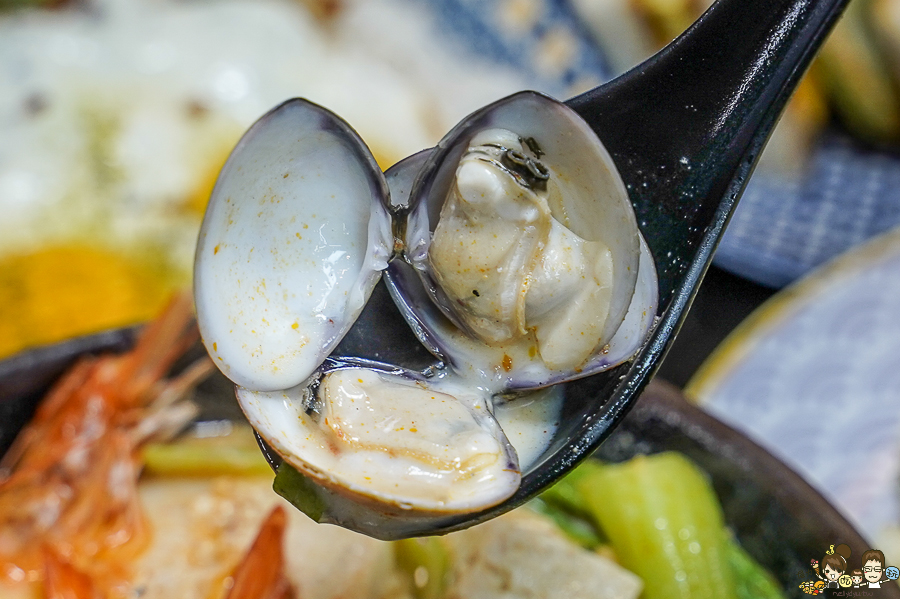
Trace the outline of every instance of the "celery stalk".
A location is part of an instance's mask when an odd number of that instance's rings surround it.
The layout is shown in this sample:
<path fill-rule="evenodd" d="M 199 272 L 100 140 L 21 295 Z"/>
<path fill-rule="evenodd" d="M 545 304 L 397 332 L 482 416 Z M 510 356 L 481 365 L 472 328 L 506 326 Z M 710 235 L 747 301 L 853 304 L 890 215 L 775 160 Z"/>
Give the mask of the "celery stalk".
<path fill-rule="evenodd" d="M 606 465 L 578 481 L 578 487 L 589 507 L 591 513 L 608 537 L 621 564 L 641 577 L 645 583 L 644 599 L 737 599 L 734 579 L 727 553 L 728 538 L 721 509 L 710 484 L 702 473 L 682 455 L 675 453 L 663 453 L 651 456 L 639 456 L 626 463 Z"/>

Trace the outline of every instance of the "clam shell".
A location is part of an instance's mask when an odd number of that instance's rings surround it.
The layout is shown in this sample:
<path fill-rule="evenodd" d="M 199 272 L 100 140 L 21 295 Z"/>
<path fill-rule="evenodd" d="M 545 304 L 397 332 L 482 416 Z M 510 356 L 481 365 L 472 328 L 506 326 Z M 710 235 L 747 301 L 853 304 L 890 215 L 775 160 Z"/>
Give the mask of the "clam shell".
<path fill-rule="evenodd" d="M 236 384 L 236 395 L 247 417 L 264 441 L 305 477 L 314 495 L 327 504 L 321 517 L 378 536 L 379 527 L 392 522 L 392 536 L 412 522 L 449 522 L 460 514 L 492 507 L 513 495 L 522 480 L 517 455 L 493 413 L 493 394 L 540 388 L 600 371 L 629 359 L 642 344 L 655 316 L 658 290 L 653 260 L 637 229 L 626 192 L 605 149 L 585 123 L 562 104 L 534 92 L 522 92 L 475 113 L 454 129 L 436 148 L 411 156 L 382 175 L 370 151 L 349 125 L 325 109 L 302 99 L 289 100 L 262 117 L 242 138 L 220 174 L 202 225 L 195 263 L 195 296 L 202 339 L 218 367 Z M 612 248 L 614 298 L 603 326 L 604 346 L 576 371 L 554 370 L 522 353 L 525 347 L 488 347 L 459 328 L 424 262 L 444 194 L 463 151 L 480 130 L 500 127 L 538 140 L 549 166 L 569 187 L 557 197 L 570 229 L 586 240 L 601 240 Z M 349 357 L 327 357 L 356 320 L 384 269 L 390 294 L 420 342 L 451 369 L 437 363 L 425 373 Z M 498 405 L 498 415 L 520 440 L 530 436 L 530 460 L 538 459 L 548 443 L 562 399 L 561 387 L 532 395 L 524 402 L 543 402 L 529 419 L 511 403 Z M 363 389 L 379 390 L 362 396 L 365 409 L 343 403 L 351 371 Z M 395 232 L 405 240 L 404 260 L 394 259 Z M 406 423 L 395 431 L 382 425 L 389 421 Z M 381 428 L 368 429 L 377 412 Z M 586 204 L 575 198 L 587 194 L 593 199 Z"/>
<path fill-rule="evenodd" d="M 392 261 L 384 274 L 387 287 L 400 311 L 421 343 L 433 354 L 457 372 L 467 373 L 486 387 L 499 391 L 526 391 L 581 378 L 610 369 L 630 359 L 642 346 L 655 322 L 658 303 L 658 285 L 653 258 L 645 241 L 641 237 L 639 275 L 626 317 L 610 342 L 577 372 L 549 369 L 508 347 L 492 348 L 474 340 L 447 318 L 435 304 L 422 285 L 418 274 L 412 266 L 399 260 Z M 504 356 L 515 355 L 509 359 L 510 368 L 504 367 Z"/>
<path fill-rule="evenodd" d="M 223 168 L 213 192 L 202 224 L 195 259 L 194 293 L 203 342 L 219 369 L 236 384 L 254 390 L 276 390 L 294 387 L 309 377 L 345 334 L 361 310 L 393 251 L 388 188 L 374 158 L 356 132 L 336 115 L 304 99 L 287 100 L 258 120 L 241 139 Z"/>

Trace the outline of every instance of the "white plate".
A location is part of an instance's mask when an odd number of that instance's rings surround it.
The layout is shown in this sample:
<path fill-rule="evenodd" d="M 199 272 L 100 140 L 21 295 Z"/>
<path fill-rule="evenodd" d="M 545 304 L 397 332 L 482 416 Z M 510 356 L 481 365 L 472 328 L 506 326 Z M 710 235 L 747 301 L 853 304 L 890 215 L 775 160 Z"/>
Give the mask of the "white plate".
<path fill-rule="evenodd" d="M 848 516 L 869 539 L 878 539 L 885 526 L 899 522 L 898 479 L 900 472 L 900 229 L 896 229 L 822 267 L 766 302 L 724 341 L 693 378 L 684 391 L 717 417 L 745 432 L 799 472 Z"/>

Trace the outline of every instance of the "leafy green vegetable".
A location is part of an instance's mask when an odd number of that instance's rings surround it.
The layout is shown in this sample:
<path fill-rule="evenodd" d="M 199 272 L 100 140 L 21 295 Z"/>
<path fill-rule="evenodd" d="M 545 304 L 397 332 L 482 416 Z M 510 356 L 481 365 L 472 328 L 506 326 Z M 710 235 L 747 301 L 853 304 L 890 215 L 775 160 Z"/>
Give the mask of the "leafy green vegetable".
<path fill-rule="evenodd" d="M 736 585 L 736 593 L 739 599 L 784 599 L 784 595 L 780 587 L 771 574 L 756 562 L 733 538 L 729 538 L 726 545 L 726 552 L 727 560 L 733 571 Z"/>
<path fill-rule="evenodd" d="M 605 539 L 601 537 L 598 530 L 592 521 L 582 518 L 540 497 L 532 500 L 527 504 L 530 509 L 552 520 L 557 526 L 562 531 L 574 542 L 587 549 L 592 550 L 604 543 Z"/>
<path fill-rule="evenodd" d="M 327 506 L 319 494 L 315 484 L 284 461 L 279 467 L 273 483 L 273 490 L 314 521 L 320 522 L 326 510 Z"/>
<path fill-rule="evenodd" d="M 0 0 L 0 12 L 14 9 L 35 8 L 54 8 L 66 3 L 64 0 Z"/>
<path fill-rule="evenodd" d="M 549 504 L 573 514 L 580 515 L 590 518 L 589 504 L 579 487 L 581 481 L 594 475 L 598 472 L 603 470 L 604 466 L 598 460 L 587 460 L 569 473 L 562 479 L 541 494 L 541 498 Z"/>
<path fill-rule="evenodd" d="M 693 464 L 680 454 L 670 452 L 647 456 L 639 456 L 626 463 L 605 465 L 578 480 L 577 485 L 588 504 L 591 513 L 610 540 L 621 564 L 641 577 L 645 583 L 644 599 L 737 599 L 735 579 L 728 557 L 728 537 L 721 508 L 708 480 Z"/>

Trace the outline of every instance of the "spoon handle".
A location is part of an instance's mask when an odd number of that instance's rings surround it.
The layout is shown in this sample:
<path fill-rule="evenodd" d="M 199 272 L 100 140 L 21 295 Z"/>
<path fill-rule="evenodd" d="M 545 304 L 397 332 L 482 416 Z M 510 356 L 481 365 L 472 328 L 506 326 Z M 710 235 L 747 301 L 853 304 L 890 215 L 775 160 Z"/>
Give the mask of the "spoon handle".
<path fill-rule="evenodd" d="M 849 0 L 718 0 L 693 26 L 655 56 L 611 82 L 572 99 L 568 102 L 592 127 L 609 150 L 624 179 L 646 238 L 657 240 L 653 248 L 691 247 L 679 264 L 669 264 L 666 255 L 657 255 L 663 305 L 691 266 L 707 265 L 724 226 L 778 117 L 809 63 Z"/>

